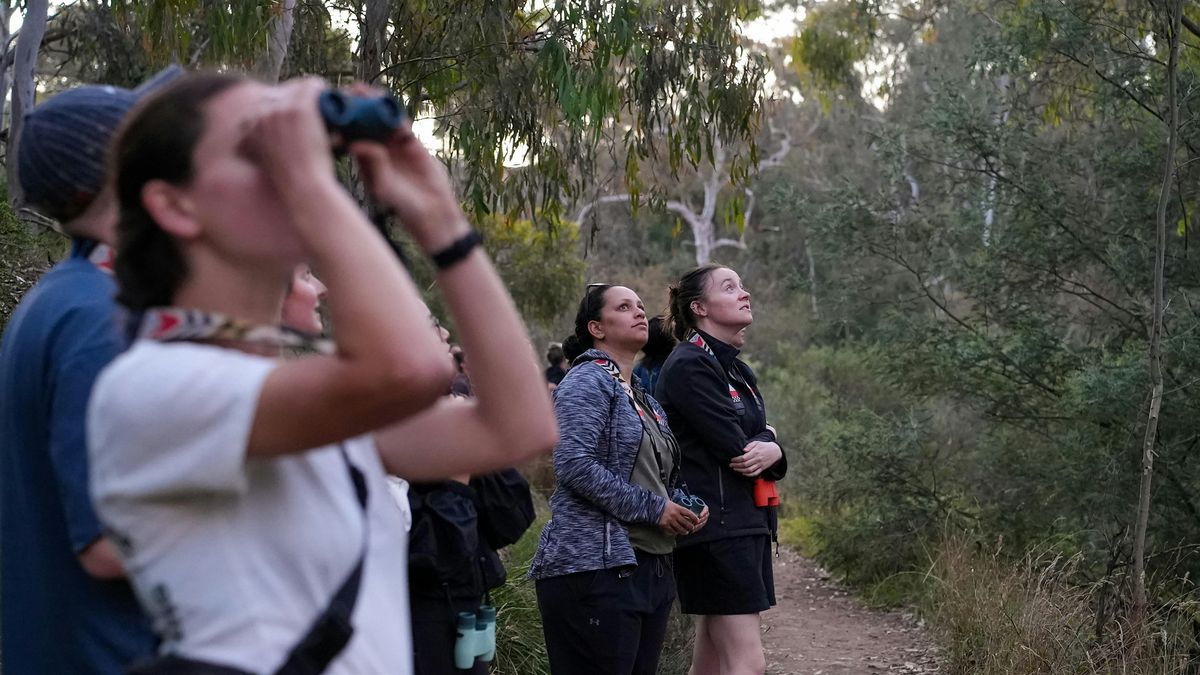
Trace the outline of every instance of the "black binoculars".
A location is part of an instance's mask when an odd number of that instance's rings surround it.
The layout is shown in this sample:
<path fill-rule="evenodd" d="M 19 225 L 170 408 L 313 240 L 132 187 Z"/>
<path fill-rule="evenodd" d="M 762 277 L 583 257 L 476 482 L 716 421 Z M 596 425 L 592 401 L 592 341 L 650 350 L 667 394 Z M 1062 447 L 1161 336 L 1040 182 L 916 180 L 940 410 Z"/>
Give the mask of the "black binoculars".
<path fill-rule="evenodd" d="M 390 94 L 379 96 L 360 96 L 337 90 L 329 90 L 322 93 L 318 100 L 319 111 L 329 131 L 338 133 L 346 144 L 359 140 L 371 140 L 380 141 L 389 138 L 405 117 L 405 111 L 396 98 Z"/>

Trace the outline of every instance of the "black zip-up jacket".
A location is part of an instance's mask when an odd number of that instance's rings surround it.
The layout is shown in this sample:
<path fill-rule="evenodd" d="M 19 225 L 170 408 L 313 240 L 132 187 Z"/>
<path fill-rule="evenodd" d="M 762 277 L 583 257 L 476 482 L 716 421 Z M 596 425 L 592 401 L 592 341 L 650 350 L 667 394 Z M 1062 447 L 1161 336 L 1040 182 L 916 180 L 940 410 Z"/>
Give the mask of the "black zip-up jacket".
<path fill-rule="evenodd" d="M 711 510 L 708 524 L 696 534 L 679 538 L 677 547 L 732 537 L 772 533 L 775 521 L 774 508 L 755 507 L 753 496 L 754 480 L 730 469 L 729 462 L 740 455 L 750 441 L 776 441 L 774 434 L 766 428 L 766 412 L 753 370 L 738 358 L 738 349 L 698 331 L 713 353 L 687 341 L 678 344 L 665 362 L 656 384 L 656 397 L 667 414 L 667 420 L 681 448 L 682 460 L 682 477 L 688 491 L 703 498 Z M 763 472 L 760 477 L 771 480 L 782 479 L 788 467 L 784 457 Z"/>
<path fill-rule="evenodd" d="M 471 478 L 469 485 L 451 481 L 409 484 L 408 494 L 412 523 L 410 532 L 408 564 L 411 606 L 413 614 L 422 618 L 444 614 L 446 606 L 453 600 L 481 599 L 486 592 L 503 584 L 506 578 L 506 571 L 497 553 L 499 549 L 516 542 L 536 517 L 528 483 L 515 468 L 500 471 Z"/>

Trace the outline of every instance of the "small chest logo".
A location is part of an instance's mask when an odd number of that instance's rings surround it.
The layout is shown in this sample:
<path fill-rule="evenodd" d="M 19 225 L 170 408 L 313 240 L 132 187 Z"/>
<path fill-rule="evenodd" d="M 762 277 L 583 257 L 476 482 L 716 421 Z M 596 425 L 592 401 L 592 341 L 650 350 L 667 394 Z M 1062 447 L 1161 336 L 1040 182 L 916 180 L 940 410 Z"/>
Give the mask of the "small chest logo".
<path fill-rule="evenodd" d="M 743 415 L 745 411 L 745 407 L 741 396 L 737 389 L 730 383 L 728 386 L 730 395 L 737 413 Z"/>

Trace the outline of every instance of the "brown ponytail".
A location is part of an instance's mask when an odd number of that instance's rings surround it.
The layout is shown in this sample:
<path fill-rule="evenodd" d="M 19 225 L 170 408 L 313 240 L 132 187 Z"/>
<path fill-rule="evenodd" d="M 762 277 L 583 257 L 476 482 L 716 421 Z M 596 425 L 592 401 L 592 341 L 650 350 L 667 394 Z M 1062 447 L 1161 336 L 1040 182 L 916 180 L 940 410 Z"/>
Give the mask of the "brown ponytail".
<path fill-rule="evenodd" d="M 665 329 L 680 342 L 685 339 L 689 331 L 696 327 L 696 318 L 691 308 L 693 302 L 702 300 L 712 272 L 726 267 L 715 263 L 708 263 L 692 270 L 683 275 L 680 280 L 669 287 L 669 303 Z"/>

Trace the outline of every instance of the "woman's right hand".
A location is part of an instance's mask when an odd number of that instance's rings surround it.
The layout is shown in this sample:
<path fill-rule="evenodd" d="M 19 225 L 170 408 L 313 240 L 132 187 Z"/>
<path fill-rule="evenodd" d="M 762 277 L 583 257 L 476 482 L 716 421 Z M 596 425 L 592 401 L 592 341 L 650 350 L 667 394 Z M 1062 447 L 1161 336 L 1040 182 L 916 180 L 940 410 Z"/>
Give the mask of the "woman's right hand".
<path fill-rule="evenodd" d="M 679 535 L 691 534 L 699 523 L 699 517 L 689 509 L 669 500 L 657 524 L 669 534 Z"/>

